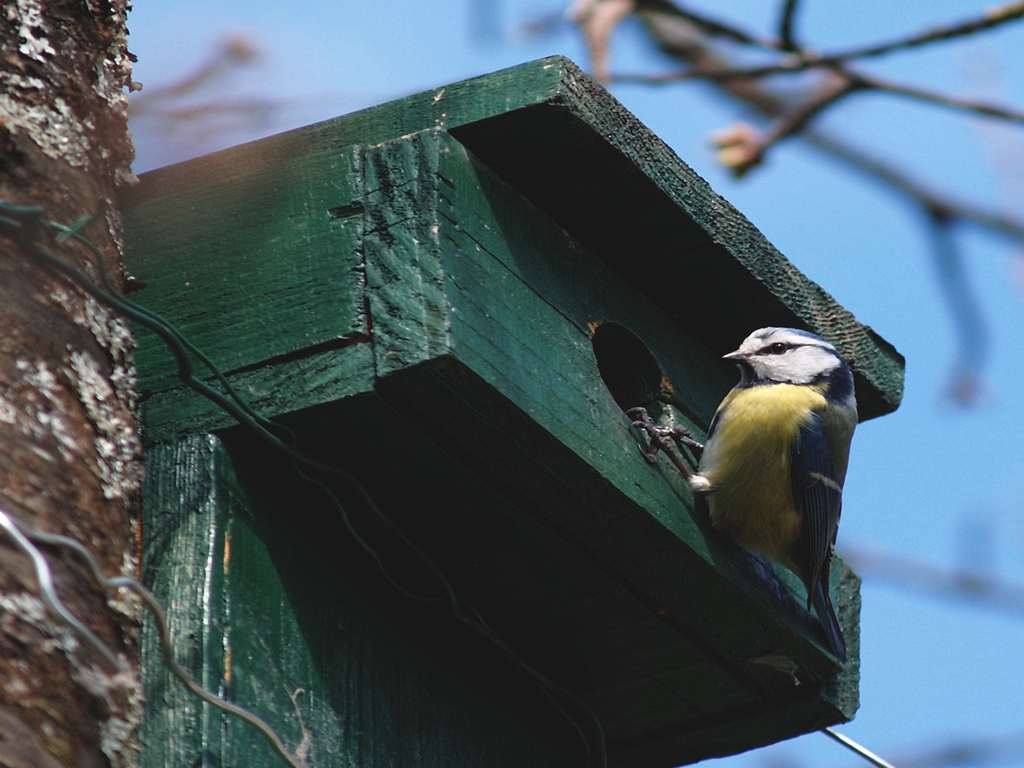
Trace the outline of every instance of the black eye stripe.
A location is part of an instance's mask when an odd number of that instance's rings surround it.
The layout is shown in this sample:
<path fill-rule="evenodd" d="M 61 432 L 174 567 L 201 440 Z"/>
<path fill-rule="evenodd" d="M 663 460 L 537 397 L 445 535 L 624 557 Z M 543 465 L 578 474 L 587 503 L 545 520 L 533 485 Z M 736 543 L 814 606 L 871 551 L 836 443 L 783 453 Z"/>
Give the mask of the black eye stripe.
<path fill-rule="evenodd" d="M 791 350 L 804 347 L 816 347 L 830 353 L 838 359 L 842 359 L 838 352 L 831 348 L 816 344 L 812 344 L 788 342 L 775 342 L 771 344 L 763 347 L 754 354 L 758 356 L 774 356 L 781 355 Z"/>
<path fill-rule="evenodd" d="M 801 346 L 805 346 L 807 345 L 789 344 L 781 342 L 775 342 L 761 349 L 758 354 L 765 355 L 780 355 L 791 349 Z"/>

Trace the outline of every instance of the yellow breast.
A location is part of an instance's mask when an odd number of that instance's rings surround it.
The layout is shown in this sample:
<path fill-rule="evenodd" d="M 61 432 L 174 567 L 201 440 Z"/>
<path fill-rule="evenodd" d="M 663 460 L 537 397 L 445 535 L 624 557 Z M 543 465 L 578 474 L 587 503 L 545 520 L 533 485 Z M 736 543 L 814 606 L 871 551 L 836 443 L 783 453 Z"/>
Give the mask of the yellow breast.
<path fill-rule="evenodd" d="M 799 534 L 802 522 L 794 503 L 791 476 L 791 446 L 797 438 L 800 427 L 811 418 L 812 413 L 826 408 L 825 398 L 812 387 L 782 384 L 733 389 L 719 407 L 718 422 L 702 456 L 699 471 L 714 489 L 707 495 L 712 523 L 742 546 L 765 554 L 798 572 L 788 553 Z"/>

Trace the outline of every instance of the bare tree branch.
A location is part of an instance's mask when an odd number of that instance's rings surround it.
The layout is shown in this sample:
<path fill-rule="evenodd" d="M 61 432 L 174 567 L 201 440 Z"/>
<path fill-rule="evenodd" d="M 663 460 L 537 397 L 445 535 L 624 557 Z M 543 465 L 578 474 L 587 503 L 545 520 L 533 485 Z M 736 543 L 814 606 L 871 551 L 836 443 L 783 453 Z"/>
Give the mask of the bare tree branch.
<path fill-rule="evenodd" d="M 892 93 L 914 99 L 994 118 L 1020 123 L 1024 123 L 1024 112 L 982 102 L 950 96 L 865 75 L 842 70 L 863 88 Z"/>
<path fill-rule="evenodd" d="M 847 165 L 897 191 L 927 211 L 942 210 L 950 219 L 959 220 L 1024 243 L 1024 220 L 991 211 L 937 192 L 887 162 L 820 131 L 806 128 L 800 135 L 802 139 Z M 668 10 L 672 6 L 667 0 L 639 0 L 637 13 L 649 28 L 656 44 L 666 53 L 689 62 L 695 70 L 706 72 L 735 71 L 730 62 L 689 19 L 688 15 Z M 720 86 L 724 92 L 768 117 L 778 118 L 791 109 L 795 100 L 778 95 L 753 78 L 736 78 L 721 82 Z"/>
<path fill-rule="evenodd" d="M 1024 15 L 1024 2 L 1015 2 L 989 9 L 982 17 L 951 25 L 936 28 L 919 34 L 889 42 L 824 56 L 817 59 L 818 63 L 829 65 L 859 59 L 878 56 L 901 50 L 922 46 L 934 42 L 943 41 L 974 34 L 978 32 L 992 29 L 1003 24 L 1021 19 Z"/>
<path fill-rule="evenodd" d="M 782 139 L 800 132 L 816 115 L 845 96 L 865 86 L 859 80 L 843 76 L 830 79 L 809 98 L 783 113 L 773 125 L 767 136 L 771 140 L 765 142 L 764 149 Z"/>
<path fill-rule="evenodd" d="M 259 50 L 244 36 L 234 36 L 225 40 L 212 58 L 190 75 L 170 85 L 156 88 L 151 88 L 130 99 L 130 109 L 133 113 L 150 108 L 151 103 L 173 99 L 192 93 L 213 82 L 227 71 L 235 67 L 249 64 L 259 56 Z"/>
<path fill-rule="evenodd" d="M 978 373 L 984 366 L 988 359 L 989 337 L 981 307 L 964 266 L 962 256 L 951 231 L 950 221 L 940 209 L 931 212 L 930 227 L 933 238 L 937 281 L 945 296 L 959 335 L 959 350 L 948 387 L 950 394 L 955 401 L 963 405 L 969 405 L 977 401 L 981 390 Z"/>
<path fill-rule="evenodd" d="M 1024 732 L 1020 731 L 987 738 L 966 739 L 945 743 L 925 752 L 898 757 L 896 763 L 901 768 L 946 768 L 954 766 L 997 764 L 1024 755 Z"/>
<path fill-rule="evenodd" d="M 799 0 L 785 0 L 779 27 L 780 47 L 786 51 L 796 51 L 800 48 L 795 41 L 793 27 Z"/>
<path fill-rule="evenodd" d="M 620 22 L 635 10 L 635 0 L 576 0 L 569 12 L 570 17 L 582 30 L 589 49 L 593 76 L 598 82 L 607 83 L 609 78 L 608 69 L 608 51 L 611 33 Z"/>
<path fill-rule="evenodd" d="M 875 90 L 1015 123 L 1024 123 L 1024 112 L 988 103 L 945 95 L 885 80 L 845 68 L 846 59 L 872 56 L 978 32 L 1024 17 L 1024 1 L 1005 5 L 978 19 L 938 28 L 893 42 L 857 49 L 826 58 L 799 48 L 774 65 L 759 67 L 738 67 L 717 39 L 722 37 L 781 52 L 784 45 L 792 45 L 792 25 L 797 3 L 784 0 L 780 29 L 788 44 L 759 39 L 741 30 L 723 31 L 728 25 L 708 20 L 673 4 L 670 0 L 635 0 L 636 13 L 650 31 L 654 42 L 663 52 L 689 64 L 685 71 L 655 76 L 612 76 L 611 81 L 659 84 L 698 79 L 713 83 L 723 92 L 773 120 L 763 132 L 742 123 L 712 137 L 719 149 L 718 160 L 740 176 L 761 162 L 770 147 L 787 137 L 796 136 L 906 197 L 932 221 L 935 250 L 934 259 L 952 315 L 960 325 L 961 349 L 949 390 L 960 404 L 974 402 L 979 391 L 977 369 L 987 350 L 987 336 L 978 306 L 966 282 L 949 229 L 958 222 L 967 223 L 1024 243 L 1024 219 L 961 201 L 937 191 L 882 159 L 810 127 L 811 121 L 828 107 L 856 90 Z M 821 73 L 815 85 L 794 95 L 773 90 L 760 80 L 768 75 L 801 71 L 814 67 Z"/>
<path fill-rule="evenodd" d="M 762 162 L 766 151 L 774 144 L 789 136 L 799 133 L 818 113 L 861 86 L 853 79 L 836 77 L 831 79 L 811 97 L 796 104 L 777 119 L 766 132 L 759 134 L 751 127 L 728 130 L 713 137 L 713 141 L 720 149 L 719 160 L 738 177 L 742 177 L 751 169 Z"/>
<path fill-rule="evenodd" d="M 1024 754 L 1024 731 L 1016 731 L 989 737 L 971 738 L 948 742 L 931 748 L 925 751 L 915 750 L 907 750 L 894 756 L 893 764 L 901 768 L 950 768 L 954 766 L 977 766 L 1003 763 Z M 790 759 L 784 764 L 789 768 L 803 768 L 804 763 Z M 850 764 L 850 768 L 862 768 L 865 764 L 862 759 Z M 772 768 L 779 768 L 779 763 L 772 761 L 765 764 Z"/>
<path fill-rule="evenodd" d="M 798 2 L 794 0 L 785 0 L 780 26 L 780 42 L 775 42 L 759 38 L 676 6 L 666 0 L 640 0 L 637 5 L 639 14 L 675 16 L 713 35 L 726 36 L 733 40 L 762 48 L 779 50 L 791 54 L 779 62 L 755 67 L 707 66 L 696 65 L 684 71 L 654 75 L 619 74 L 606 77 L 613 82 L 640 82 L 650 84 L 663 84 L 691 80 L 706 80 L 722 83 L 733 80 L 753 80 L 779 74 L 793 74 L 812 69 L 837 69 L 853 60 L 871 57 L 973 34 L 1024 18 L 1024 2 L 1015 2 L 989 10 L 980 18 L 938 28 L 893 41 L 831 54 L 822 55 L 800 48 L 793 40 L 792 25 Z M 948 96 L 883 80 L 858 73 L 847 72 L 850 76 L 860 78 L 864 86 L 991 117 L 1018 122 L 1024 121 L 1024 113 L 1005 107 Z M 667 52 L 664 40 L 658 43 Z"/>
<path fill-rule="evenodd" d="M 658 76 L 656 82 L 669 82 L 691 79 L 712 79 L 718 81 L 741 78 L 758 78 L 776 74 L 793 74 L 815 68 L 830 68 L 860 59 L 874 57 L 989 30 L 1006 23 L 1024 18 L 1024 1 L 992 9 L 982 17 L 879 44 L 828 54 L 820 54 L 795 46 L 792 40 L 787 41 L 787 25 L 792 25 L 792 15 L 795 11 L 795 0 L 787 0 L 780 26 L 780 42 L 758 38 L 744 31 L 733 28 L 721 22 L 712 21 L 691 11 L 675 6 L 666 0 L 655 0 L 648 2 L 638 2 L 640 12 L 670 15 L 686 21 L 710 34 L 724 37 L 756 47 L 793 54 L 773 64 L 754 67 L 742 67 L 712 70 L 691 70 Z"/>
<path fill-rule="evenodd" d="M 937 193 L 907 173 L 889 163 L 833 138 L 828 134 L 814 130 L 805 130 L 799 138 L 839 161 L 881 183 L 887 188 L 897 192 L 925 210 L 942 210 L 951 218 L 1015 241 L 1024 242 L 1024 221 L 980 207 L 968 202 Z"/>
<path fill-rule="evenodd" d="M 985 573 L 966 569 L 954 570 L 877 547 L 853 547 L 846 545 L 839 554 L 855 571 L 867 578 L 890 582 L 921 593 L 964 600 L 1024 617 L 1024 586 L 1008 583 Z"/>
<path fill-rule="evenodd" d="M 984 116 L 1019 123 L 1024 121 L 1024 111 L 1017 110 L 989 103 L 957 97 L 902 84 L 847 69 L 840 66 L 838 62 L 832 62 L 827 67 L 833 72 L 842 74 L 857 82 L 862 89 L 886 92 L 959 110 L 971 112 Z M 802 72 L 806 68 L 783 63 L 778 65 L 752 68 L 718 69 L 691 69 L 679 72 L 656 75 L 619 74 L 607 76 L 610 82 L 623 82 L 661 85 L 694 80 L 706 80 L 721 84 L 734 80 L 754 80 L 774 74 Z"/>
<path fill-rule="evenodd" d="M 168 124 L 191 122 L 227 115 L 244 119 L 265 118 L 280 106 L 274 102 L 258 100 L 235 101 L 223 100 L 181 107 L 161 108 L 147 108 L 146 116 L 161 120 Z"/>
<path fill-rule="evenodd" d="M 677 17 L 710 36 L 720 37 L 751 46 L 771 50 L 778 50 L 780 44 L 776 41 L 758 37 L 737 28 L 733 25 L 723 23 L 702 14 L 686 9 L 667 0 L 637 0 L 638 11 L 663 14 Z"/>
<path fill-rule="evenodd" d="M 282 106 L 271 100 L 244 97 L 235 99 L 225 97 L 229 77 L 240 69 L 256 62 L 261 56 L 259 48 L 246 37 L 238 35 L 222 40 L 208 60 L 191 73 L 168 85 L 149 89 L 131 98 L 129 113 L 134 125 L 147 120 L 149 129 L 194 146 L 211 138 L 233 130 L 250 128 L 265 122 Z"/>

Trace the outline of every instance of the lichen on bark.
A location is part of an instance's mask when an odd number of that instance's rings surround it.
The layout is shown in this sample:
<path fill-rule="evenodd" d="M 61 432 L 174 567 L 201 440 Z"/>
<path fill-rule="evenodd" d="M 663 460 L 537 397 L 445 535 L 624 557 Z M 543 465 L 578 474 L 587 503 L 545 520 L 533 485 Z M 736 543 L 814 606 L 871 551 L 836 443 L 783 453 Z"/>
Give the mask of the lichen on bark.
<path fill-rule="evenodd" d="M 29 527 L 73 536 L 95 553 L 107 574 L 134 570 L 133 528 L 140 478 L 131 335 L 126 323 L 64 278 L 40 266 L 18 242 L 0 237 L 0 508 Z M 129 4 L 115 0 L 10 0 L 0 11 L 0 146 L 0 197 L 16 205 L 39 205 L 50 220 L 72 224 L 84 213 L 96 216 L 87 233 L 104 253 L 104 265 L 117 283 L 122 277 L 117 187 L 131 181 L 132 146 L 127 130 L 127 95 L 131 74 L 125 23 Z M 137 727 L 142 715 L 142 694 L 137 662 L 137 605 L 121 596 L 107 596 L 73 555 L 44 547 L 61 600 L 127 664 L 127 671 L 112 673 L 42 604 L 31 560 L 4 537 L 0 539 L 0 688 L 0 743 L 17 765 L 131 766 L 138 762 Z M 88 250 L 72 242 L 43 244 L 93 276 L 99 271 Z"/>

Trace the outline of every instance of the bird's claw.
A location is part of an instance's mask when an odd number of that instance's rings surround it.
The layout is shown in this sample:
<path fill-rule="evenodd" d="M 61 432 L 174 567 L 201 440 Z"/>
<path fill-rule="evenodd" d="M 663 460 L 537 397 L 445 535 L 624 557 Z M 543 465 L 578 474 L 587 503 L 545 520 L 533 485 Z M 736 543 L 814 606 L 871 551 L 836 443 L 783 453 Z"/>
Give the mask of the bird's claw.
<path fill-rule="evenodd" d="M 649 445 L 645 445 L 638 440 L 638 449 L 645 460 L 652 465 L 657 463 L 657 455 L 659 451 L 665 453 L 685 477 L 690 477 L 692 473 L 688 470 L 676 454 L 670 450 L 670 438 L 680 450 L 685 446 L 698 453 L 703 450 L 703 445 L 692 438 L 688 429 L 681 425 L 662 426 L 655 423 L 645 407 L 637 407 L 625 411 L 632 418 L 631 429 L 646 435 Z"/>
<path fill-rule="evenodd" d="M 671 438 L 680 448 L 685 445 L 699 453 L 703 450 L 704 445 L 693 439 L 690 432 L 685 426 L 678 424 L 665 426 L 656 424 L 645 407 L 637 407 L 628 410 L 626 414 L 635 420 L 631 424 L 631 428 L 639 430 L 647 434 L 653 444 L 662 450 L 667 445 L 666 438 Z"/>

